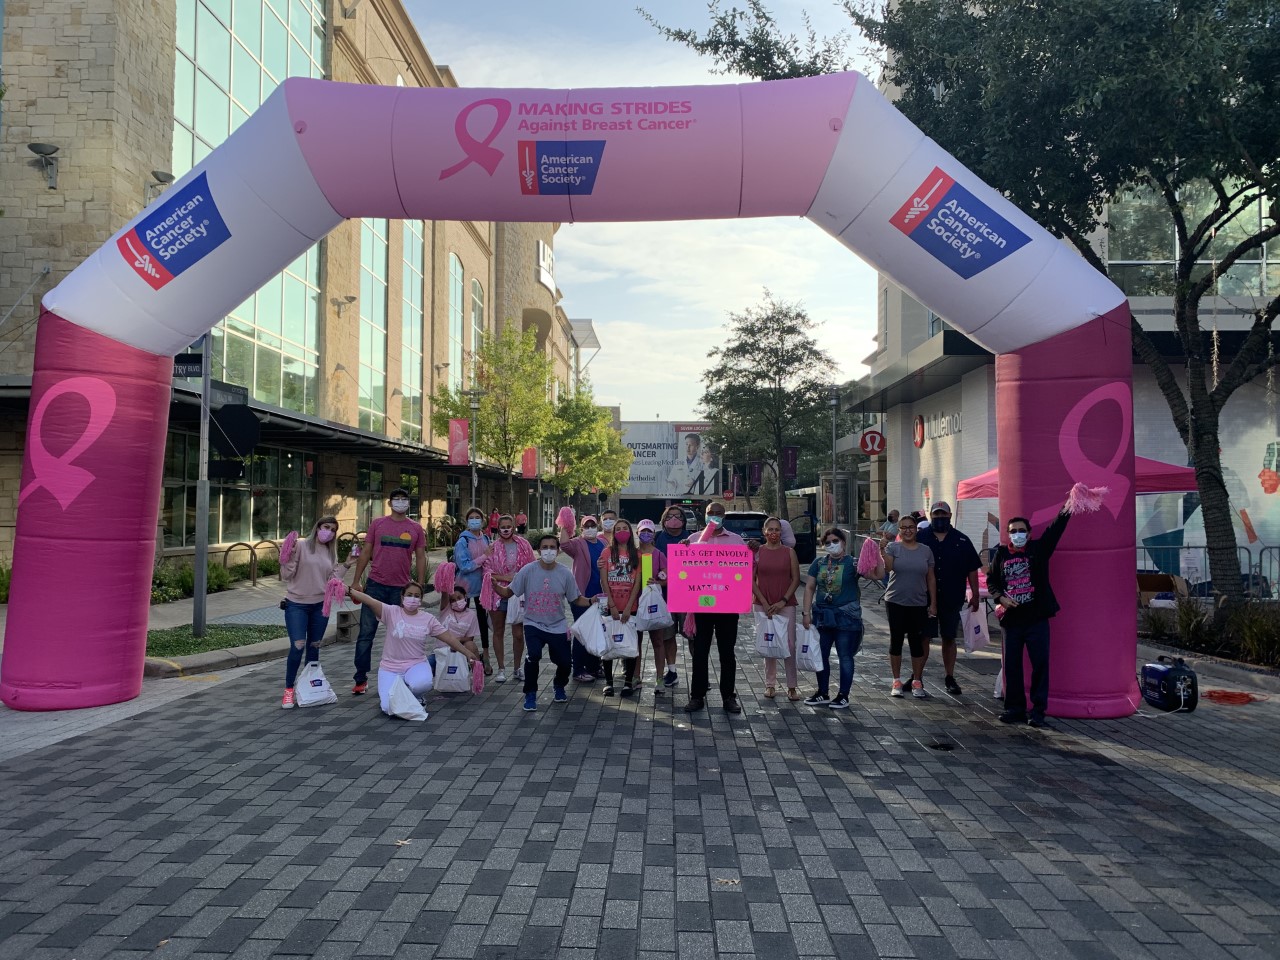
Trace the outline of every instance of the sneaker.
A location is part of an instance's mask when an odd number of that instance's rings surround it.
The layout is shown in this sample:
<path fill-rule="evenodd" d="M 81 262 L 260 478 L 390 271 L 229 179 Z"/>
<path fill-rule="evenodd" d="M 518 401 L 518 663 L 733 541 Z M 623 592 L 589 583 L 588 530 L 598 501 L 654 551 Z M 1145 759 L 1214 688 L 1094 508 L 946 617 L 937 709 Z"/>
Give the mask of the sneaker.
<path fill-rule="evenodd" d="M 610 684 L 605 686 L 602 691 L 603 696 L 608 697 L 612 697 L 615 691 L 613 685 Z"/>
<path fill-rule="evenodd" d="M 558 703 L 564 703 L 568 701 L 568 697 L 565 688 L 561 687 L 554 687 L 554 693 L 553 702 Z"/>
<path fill-rule="evenodd" d="M 525 675 L 523 667 L 517 667 L 513 674 L 513 680 L 517 682 L 523 682 L 525 678 Z"/>
<path fill-rule="evenodd" d="M 958 696 L 963 692 L 953 676 L 946 676 L 944 679 L 944 683 L 947 693 Z"/>
<path fill-rule="evenodd" d="M 814 694 L 803 701 L 805 705 L 816 706 L 820 706 L 827 705 L 830 701 L 828 696 L 818 691 Z"/>
<path fill-rule="evenodd" d="M 537 710 L 536 693 L 530 692 L 525 695 L 523 709 L 528 712 L 533 712 Z"/>
<path fill-rule="evenodd" d="M 493 682 L 500 683 L 505 683 L 507 680 L 505 669 L 500 668 L 497 672 Z"/>
<path fill-rule="evenodd" d="M 594 674 L 586 672 L 578 673 L 575 678 L 578 683 L 585 684 L 589 684 L 594 682 L 596 678 Z"/>
<path fill-rule="evenodd" d="M 664 675 L 663 680 L 663 685 L 668 688 L 676 686 L 678 681 L 678 677 L 677 672 L 673 669 L 668 669 Z"/>
<path fill-rule="evenodd" d="M 281 703 L 281 709 L 293 709 L 295 706 L 295 693 L 293 688 L 285 688 Z"/>
<path fill-rule="evenodd" d="M 917 680 L 913 681 L 911 686 L 912 690 L 912 696 L 917 699 L 926 699 L 930 697 L 930 695 L 925 689 L 922 681 Z"/>
<path fill-rule="evenodd" d="M 848 696 L 839 696 L 828 703 L 828 708 L 837 710 L 849 709 L 850 703 Z"/>
<path fill-rule="evenodd" d="M 368 682 L 358 682 L 353 685 L 351 692 L 354 695 L 363 695 L 367 692 L 368 686 Z"/>
<path fill-rule="evenodd" d="M 631 697 L 634 692 L 634 687 L 630 684 L 624 684 L 620 695 L 623 697 Z"/>
<path fill-rule="evenodd" d="M 999 715 L 999 721 L 1006 724 L 1022 723 L 1026 722 L 1027 718 L 1026 714 L 1018 711 L 1006 710 Z"/>
<path fill-rule="evenodd" d="M 902 698 L 904 695 L 903 685 L 900 679 L 894 679 L 891 686 L 890 696 L 896 698 Z"/>

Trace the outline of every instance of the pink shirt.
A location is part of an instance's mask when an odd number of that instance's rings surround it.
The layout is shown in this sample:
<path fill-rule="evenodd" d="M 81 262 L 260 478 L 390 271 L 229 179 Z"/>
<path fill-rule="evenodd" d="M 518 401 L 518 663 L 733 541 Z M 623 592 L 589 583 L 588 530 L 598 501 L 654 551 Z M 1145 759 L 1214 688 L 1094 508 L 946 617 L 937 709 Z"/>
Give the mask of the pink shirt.
<path fill-rule="evenodd" d="M 336 563 L 325 545 L 316 544 L 313 550 L 310 538 L 301 538 L 296 542 L 291 558 L 281 567 L 280 576 L 288 585 L 287 598 L 295 603 L 306 604 L 323 602 L 327 581 L 333 577 L 342 578 L 345 567 Z"/>
<path fill-rule="evenodd" d="M 469 607 L 460 613 L 450 609 L 443 613 L 441 620 L 447 631 L 464 640 L 479 637 L 480 633 L 476 614 L 473 608 Z M 449 649 L 445 643 L 441 642 L 436 647 L 437 651 L 442 648 Z"/>
<path fill-rule="evenodd" d="M 384 515 L 374 520 L 366 533 L 365 548 L 373 551 L 368 576 L 377 583 L 393 587 L 403 587 L 409 583 L 413 560 L 417 549 L 425 547 L 425 534 L 420 524 L 410 519 Z"/>
<path fill-rule="evenodd" d="M 407 615 L 401 607 L 383 603 L 382 620 L 387 628 L 379 669 L 401 674 L 427 659 L 427 638 L 448 632 L 445 626 L 431 614 L 421 610 L 416 615 Z"/>

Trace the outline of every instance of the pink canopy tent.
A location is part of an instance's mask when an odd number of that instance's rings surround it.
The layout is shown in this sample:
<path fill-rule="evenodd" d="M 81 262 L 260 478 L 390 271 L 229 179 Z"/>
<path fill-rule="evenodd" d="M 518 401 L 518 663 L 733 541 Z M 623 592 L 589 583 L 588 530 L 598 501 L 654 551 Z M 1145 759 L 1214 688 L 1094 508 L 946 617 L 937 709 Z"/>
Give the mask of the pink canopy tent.
<path fill-rule="evenodd" d="M 1137 494 L 1153 494 L 1171 492 L 1193 492 L 1198 489 L 1194 469 L 1147 458 L 1135 456 Z M 985 498 L 997 498 L 999 494 L 999 468 L 994 468 L 979 475 L 960 481 L 957 487 L 956 500 Z"/>

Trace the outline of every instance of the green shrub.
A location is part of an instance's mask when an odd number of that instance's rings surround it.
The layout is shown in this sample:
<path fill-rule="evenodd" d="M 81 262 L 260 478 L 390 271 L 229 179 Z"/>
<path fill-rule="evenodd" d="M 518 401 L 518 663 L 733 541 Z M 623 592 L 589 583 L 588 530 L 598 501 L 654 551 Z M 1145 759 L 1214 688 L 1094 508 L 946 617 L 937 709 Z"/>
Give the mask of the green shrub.
<path fill-rule="evenodd" d="M 1174 611 L 1158 608 L 1147 608 L 1142 611 L 1141 620 L 1143 632 L 1147 634 L 1152 641 L 1161 642 L 1173 638 L 1175 634 L 1175 616 Z"/>
<path fill-rule="evenodd" d="M 151 603 L 165 603 L 192 597 L 194 593 L 194 569 L 191 564 L 179 561 L 162 561 L 155 566 L 153 573 L 151 595 Z M 207 593 L 218 593 L 230 588 L 233 575 L 220 564 L 210 561 L 207 567 Z"/>
<path fill-rule="evenodd" d="M 1273 667 L 1280 666 L 1280 604 L 1255 601 L 1248 603 L 1234 611 L 1229 618 L 1227 628 L 1238 648 L 1240 657 L 1244 660 L 1259 665 Z"/>
<path fill-rule="evenodd" d="M 279 575 L 281 565 L 277 554 L 260 557 L 258 561 L 258 572 L 259 578 Z"/>
<path fill-rule="evenodd" d="M 1175 618 L 1178 635 L 1183 646 L 1196 650 L 1206 650 L 1210 646 L 1213 636 L 1213 625 L 1211 615 L 1197 600 L 1189 598 L 1179 598 L 1176 605 Z"/>
<path fill-rule="evenodd" d="M 9 564 L 0 563 L 0 603 L 7 604 L 9 600 L 10 585 L 12 572 Z"/>

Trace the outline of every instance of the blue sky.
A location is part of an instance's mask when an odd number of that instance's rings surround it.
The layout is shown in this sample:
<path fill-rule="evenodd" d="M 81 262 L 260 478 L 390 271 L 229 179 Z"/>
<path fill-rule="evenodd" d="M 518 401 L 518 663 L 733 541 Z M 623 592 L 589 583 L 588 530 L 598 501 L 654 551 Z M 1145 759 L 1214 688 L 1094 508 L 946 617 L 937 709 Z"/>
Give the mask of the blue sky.
<path fill-rule="evenodd" d="M 778 298 L 801 301 L 821 328 L 822 345 L 837 360 L 845 377 L 861 375 L 861 360 L 874 350 L 876 304 L 874 272 L 814 225 L 802 218 L 638 224 L 565 224 L 556 237 L 557 279 L 568 316 L 593 319 L 603 348 L 589 368 L 599 403 L 621 404 L 624 420 L 685 419 L 695 416 L 707 351 L 722 340 L 726 315 L 758 303 L 766 287 Z M 502 0 L 404 0 L 435 62 L 450 65 L 463 86 L 651 86 L 732 82 L 735 78 L 711 74 L 711 62 L 665 39 L 639 17 L 629 0 L 564 0 L 540 4 Z M 769 5 L 783 25 L 799 31 L 801 10 L 807 8 L 819 33 L 834 33 L 850 25 L 836 3 L 773 0 Z M 666 25 L 704 29 L 709 19 L 702 0 L 648 0 L 642 5 Z"/>

